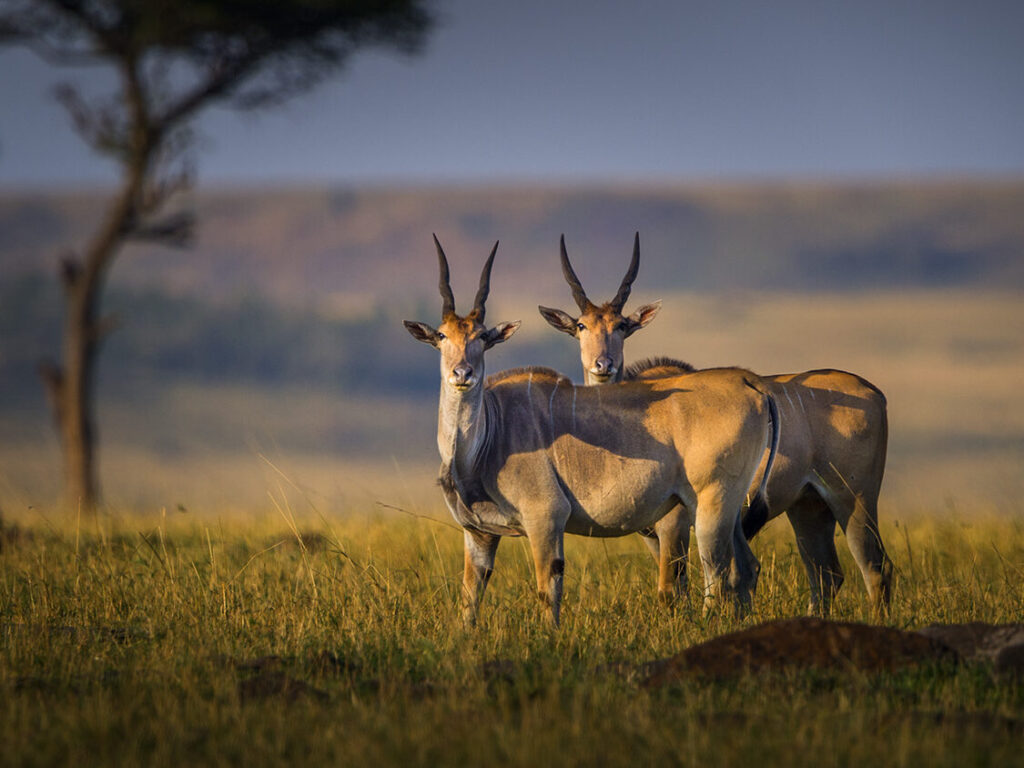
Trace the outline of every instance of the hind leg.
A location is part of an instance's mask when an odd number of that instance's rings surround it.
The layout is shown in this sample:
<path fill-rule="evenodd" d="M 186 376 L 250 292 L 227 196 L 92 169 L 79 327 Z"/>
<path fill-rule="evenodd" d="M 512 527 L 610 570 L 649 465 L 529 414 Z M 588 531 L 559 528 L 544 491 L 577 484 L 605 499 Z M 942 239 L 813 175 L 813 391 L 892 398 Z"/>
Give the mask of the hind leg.
<path fill-rule="evenodd" d="M 651 528 L 638 533 L 657 565 L 660 561 L 660 544 L 655 530 Z"/>
<path fill-rule="evenodd" d="M 796 535 L 797 546 L 808 576 L 811 595 L 808 610 L 810 614 L 826 616 L 830 613 L 831 603 L 843 583 L 844 577 L 835 546 L 835 519 L 829 507 L 815 490 L 809 488 L 789 507 L 787 514 Z"/>
<path fill-rule="evenodd" d="M 890 598 L 893 565 L 885 551 L 878 528 L 877 511 L 877 490 L 854 489 L 837 473 L 830 487 L 821 487 L 820 492 L 846 536 L 848 546 L 862 574 L 872 606 L 878 612 L 887 612 Z"/>
<path fill-rule="evenodd" d="M 880 613 L 888 611 L 891 594 L 893 565 L 886 552 L 879 533 L 877 515 L 877 498 L 872 495 L 845 496 L 836 517 L 846 536 L 848 546 L 861 572 L 873 609 Z"/>
<path fill-rule="evenodd" d="M 740 595 L 746 594 L 751 595 L 755 594 L 760 571 L 760 564 L 750 547 L 744 532 L 741 518 L 737 516 L 733 533 L 733 545 L 734 557 L 730 572 L 730 585 L 735 592 Z M 749 602 L 745 607 L 749 607 Z"/>
<path fill-rule="evenodd" d="M 737 613 L 741 616 L 750 605 L 752 592 L 756 585 L 757 573 L 752 564 L 756 564 L 756 559 L 743 538 L 740 517 L 744 488 L 738 492 L 717 485 L 707 487 L 699 493 L 695 521 L 695 530 L 705 581 L 704 611 L 706 615 L 726 592 L 732 597 Z M 742 538 L 742 546 L 737 540 Z"/>
<path fill-rule="evenodd" d="M 690 514 L 681 504 L 677 504 L 669 513 L 655 524 L 654 528 L 659 546 L 658 562 L 659 566 L 658 594 L 663 603 L 670 605 L 678 598 L 685 597 L 687 590 L 687 564 L 691 518 Z"/>

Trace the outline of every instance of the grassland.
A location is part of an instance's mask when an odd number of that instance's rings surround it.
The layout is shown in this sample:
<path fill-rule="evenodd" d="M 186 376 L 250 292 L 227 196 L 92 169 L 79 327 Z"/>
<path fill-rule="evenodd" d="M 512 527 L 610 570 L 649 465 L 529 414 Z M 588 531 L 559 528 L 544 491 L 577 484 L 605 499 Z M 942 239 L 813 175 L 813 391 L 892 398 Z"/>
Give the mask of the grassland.
<path fill-rule="evenodd" d="M 777 520 L 754 544 L 763 565 L 755 615 L 739 622 L 729 616 L 700 617 L 698 576 L 687 605 L 670 612 L 654 600 L 653 567 L 639 540 L 569 540 L 563 627 L 551 631 L 533 594 L 528 552 L 520 539 L 505 540 L 478 628 L 463 629 L 456 608 L 461 566 L 461 536 L 442 516 L 436 501 L 423 503 L 432 519 L 379 508 L 338 517 L 317 513 L 294 489 L 274 489 L 267 511 L 243 516 L 126 512 L 87 520 L 29 509 L 7 518 L 0 566 L 0 765 L 268 765 L 647 765 L 1019 765 L 1024 727 L 1024 686 L 979 667 L 931 668 L 884 676 L 803 674 L 715 683 L 700 680 L 661 691 L 637 687 L 634 667 L 750 622 L 802 613 L 808 595 L 787 525 Z M 932 622 L 1019 621 L 1024 614 L 1024 529 L 1018 516 L 886 523 L 882 530 L 899 573 L 889 625 L 915 628 Z M 840 619 L 869 620 L 861 585 L 840 542 L 849 579 L 836 608 Z"/>
<path fill-rule="evenodd" d="M 932 669 L 879 677 L 807 675 L 692 683 L 657 692 L 639 688 L 630 669 L 742 625 L 727 616 L 701 618 L 697 577 L 688 604 L 668 613 L 654 598 L 654 569 L 639 540 L 569 540 L 563 628 L 551 632 L 533 596 L 529 557 L 521 539 L 503 543 L 479 628 L 463 630 L 456 611 L 462 547 L 433 486 L 435 402 L 426 395 L 362 394 L 306 386 L 176 381 L 129 394 L 100 389 L 101 469 L 109 508 L 97 519 L 82 519 L 54 508 L 59 462 L 44 406 L 0 411 L 0 504 L 5 525 L 0 554 L 0 765 L 362 764 L 543 766 L 643 764 L 758 765 L 1019 765 L 1024 731 L 1024 687 L 982 668 Z M 891 446 L 881 505 L 882 532 L 899 573 L 889 625 L 910 629 L 934 622 L 1015 622 L 1024 619 L 1024 416 L 1017 389 L 1024 371 L 1024 317 L 1016 294 L 971 291 L 851 294 L 659 294 L 638 286 L 632 301 L 666 300 L 660 318 L 630 340 L 629 359 L 669 352 L 701 366 L 741 363 L 766 373 L 834 365 L 862 373 L 888 393 Z M 764 566 L 752 621 L 803 614 L 808 593 L 789 527 L 778 519 L 753 544 Z M 532 361 L 575 373 L 578 365 L 570 339 L 560 359 L 515 359 L 516 344 L 550 333 L 531 304 L 496 291 L 489 317 L 526 321 L 516 339 L 495 349 L 491 369 Z M 840 542 L 847 578 L 836 617 L 870 621 L 858 576 Z M 428 377 L 436 376 L 435 360 L 409 340 L 409 356 L 423 353 Z"/>
<path fill-rule="evenodd" d="M 979 667 L 929 668 L 883 676 L 806 674 L 692 682 L 657 691 L 637 686 L 637 666 L 754 621 L 803 614 L 808 590 L 787 524 L 775 520 L 753 544 L 763 569 L 753 617 L 700 616 L 697 576 L 686 604 L 668 612 L 654 598 L 654 568 L 638 539 L 568 541 L 563 628 L 551 631 L 533 595 L 530 559 L 521 539 L 503 543 L 479 627 L 467 632 L 457 617 L 462 538 L 447 519 L 434 486 L 436 403 L 421 381 L 436 382 L 436 358 L 406 338 L 400 320 L 439 306 L 428 233 L 437 230 L 449 251 L 457 296 L 468 296 L 492 240 L 502 238 L 488 316 L 525 321 L 516 338 L 489 354 L 488 370 L 526 363 L 550 365 L 578 377 L 576 346 L 543 325 L 536 304 L 570 305 L 556 261 L 558 233 L 565 232 L 580 276 L 595 300 L 610 297 L 624 269 L 632 231 L 641 230 L 644 262 L 629 305 L 664 299 L 658 321 L 629 340 L 627 358 L 670 353 L 702 367 L 741 364 L 764 373 L 836 366 L 863 374 L 887 392 L 891 443 L 879 514 L 898 578 L 888 624 L 907 629 L 939 622 L 1024 620 L 1024 415 L 1018 390 L 1024 374 L 1022 182 L 788 185 L 694 189 L 299 190 L 202 195 L 197 248 L 177 255 L 133 247 L 115 269 L 113 289 L 140 291 L 118 311 L 126 324 L 103 348 L 98 408 L 102 485 L 108 506 L 97 520 L 58 511 L 59 456 L 33 365 L 56 348 L 59 313 L 28 323 L 8 303 L 2 331 L 28 334 L 20 364 L 3 370 L 28 382 L 0 406 L 0 765 L 524 765 L 958 766 L 1023 764 L 1024 686 Z M 51 197 L 0 194 L 0 265 L 7 277 L 44 269 L 93 227 L 100 195 Z M 837 618 L 869 621 L 862 585 L 841 542 L 848 579 L 836 607 Z M 216 314 L 227 298 L 252 292 L 301 315 L 246 315 Z M 291 343 L 324 358 L 319 377 L 282 376 Z M 365 350 L 388 353 L 399 365 L 367 366 Z M 253 353 L 248 369 L 227 353 L 244 340 Z M 198 317 L 217 327 L 221 349 L 199 333 Z M 399 369 L 417 386 L 380 388 Z M 204 341 L 220 365 L 203 368 L 196 359 Z M 212 308 L 172 300 L 178 295 L 211 301 Z M 279 346 L 251 342 L 275 330 Z M 152 368 L 170 348 L 173 364 Z M 25 312 L 47 297 L 24 297 Z M 337 360 L 353 361 L 336 380 Z M 12 359 L 8 335 L 0 364 Z"/>

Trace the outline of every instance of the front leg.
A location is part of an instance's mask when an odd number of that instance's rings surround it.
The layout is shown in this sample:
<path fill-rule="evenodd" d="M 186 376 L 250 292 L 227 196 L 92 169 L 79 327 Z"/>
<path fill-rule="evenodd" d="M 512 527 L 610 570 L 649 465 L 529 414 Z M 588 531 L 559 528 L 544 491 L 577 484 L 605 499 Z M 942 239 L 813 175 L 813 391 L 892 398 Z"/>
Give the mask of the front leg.
<path fill-rule="evenodd" d="M 553 525 L 543 525 L 525 531 L 529 540 L 534 561 L 538 593 L 542 601 L 550 607 L 553 626 L 558 627 L 560 619 L 560 607 L 563 591 L 564 568 L 565 566 L 563 545 L 564 529 Z"/>
<path fill-rule="evenodd" d="M 654 529 L 657 536 L 659 573 L 658 582 L 658 594 L 663 603 L 670 606 L 679 598 L 685 598 L 687 594 L 687 562 L 689 547 L 689 534 L 691 523 L 691 513 L 681 504 L 677 504 L 669 513 L 655 524 Z"/>
<path fill-rule="evenodd" d="M 479 606 L 493 571 L 493 567 L 500 536 L 464 529 L 464 570 L 462 594 L 462 611 L 464 623 L 468 626 L 475 626 Z"/>

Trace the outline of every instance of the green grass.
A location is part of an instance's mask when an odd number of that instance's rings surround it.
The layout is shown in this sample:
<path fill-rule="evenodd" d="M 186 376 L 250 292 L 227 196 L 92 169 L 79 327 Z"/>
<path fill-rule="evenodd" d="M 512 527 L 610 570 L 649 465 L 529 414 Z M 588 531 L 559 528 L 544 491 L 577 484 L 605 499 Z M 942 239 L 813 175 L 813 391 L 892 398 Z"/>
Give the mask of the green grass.
<path fill-rule="evenodd" d="M 668 612 L 654 599 L 654 566 L 636 537 L 605 541 L 569 539 L 563 626 L 552 631 L 534 597 L 528 552 L 521 540 L 505 539 L 477 629 L 463 629 L 456 610 L 462 559 L 460 533 L 438 522 L 389 513 L 295 519 L 284 501 L 279 511 L 226 518 L 130 514 L 96 520 L 58 519 L 27 511 L 4 530 L 0 569 L 0 765 L 112 764 L 143 765 L 304 763 L 354 765 L 595 765 L 638 764 L 751 765 L 1019 765 L 1024 731 L 1024 686 L 977 667 L 919 670 L 884 676 L 792 675 L 721 682 L 697 681 L 654 692 L 636 686 L 633 665 L 670 655 L 694 643 L 756 621 L 803 613 L 808 591 L 787 525 L 775 521 L 754 544 L 763 566 L 755 615 L 744 620 L 699 615 L 699 575 L 691 585 L 690 604 Z M 1024 526 L 1006 517 L 963 522 L 917 520 L 883 529 L 899 573 L 889 624 L 915 628 L 931 622 L 1020 621 L 1024 613 Z M 843 550 L 848 579 L 837 605 L 837 618 L 869 620 L 862 584 Z"/>

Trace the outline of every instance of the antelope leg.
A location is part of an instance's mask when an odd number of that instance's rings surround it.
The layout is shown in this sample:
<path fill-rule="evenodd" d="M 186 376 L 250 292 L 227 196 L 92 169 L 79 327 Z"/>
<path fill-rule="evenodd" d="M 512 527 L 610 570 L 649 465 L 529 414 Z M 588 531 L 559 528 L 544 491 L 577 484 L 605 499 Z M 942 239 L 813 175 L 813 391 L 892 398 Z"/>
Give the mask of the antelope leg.
<path fill-rule="evenodd" d="M 527 530 L 527 536 L 529 540 L 534 561 L 538 594 L 541 600 L 550 607 L 552 623 L 556 627 L 560 624 L 560 606 L 563 590 L 563 579 L 565 562 L 563 545 L 564 531 L 551 527 L 538 530 Z"/>
<path fill-rule="evenodd" d="M 730 571 L 730 587 L 735 596 L 737 615 L 741 616 L 750 610 L 752 596 L 755 592 L 760 572 L 760 564 L 750 547 L 743 532 L 741 517 L 738 513 L 735 519 L 733 533 L 733 548 L 734 556 Z"/>
<path fill-rule="evenodd" d="M 500 536 L 467 530 L 464 533 L 464 570 L 462 596 L 463 621 L 468 626 L 475 626 L 479 606 L 492 573 L 496 553 L 500 540 Z"/>
<path fill-rule="evenodd" d="M 648 529 L 637 533 L 642 539 L 645 545 L 648 549 L 656 564 L 660 563 L 660 542 L 654 529 Z"/>
<path fill-rule="evenodd" d="M 654 529 L 658 537 L 659 549 L 658 562 L 659 566 L 658 589 L 659 598 L 666 604 L 671 605 L 677 598 L 686 597 L 687 577 L 687 564 L 691 518 L 689 511 L 679 504 L 654 525 Z"/>
<path fill-rule="evenodd" d="M 832 512 L 814 489 L 808 489 L 797 501 L 790 505 L 787 515 L 796 535 L 797 547 L 807 572 L 811 594 L 808 609 L 810 614 L 827 617 L 830 613 L 832 602 L 844 580 L 843 571 L 835 547 L 835 519 Z"/>
<path fill-rule="evenodd" d="M 739 523 L 745 488 L 741 492 L 727 485 L 716 483 L 705 487 L 699 494 L 695 519 L 695 531 L 705 580 L 704 613 L 708 614 L 725 593 L 730 593 L 738 613 L 742 613 L 750 605 L 750 596 L 756 586 L 757 574 L 754 566 L 757 562 L 749 548 L 739 545 L 740 540 L 745 543 Z"/>
<path fill-rule="evenodd" d="M 888 612 L 890 599 L 893 565 L 884 548 L 878 526 L 876 500 L 865 495 L 859 495 L 854 498 L 847 494 L 836 506 L 831 505 L 835 514 L 837 508 L 841 510 L 836 517 L 846 536 L 848 546 L 862 574 L 874 610 L 878 613 Z"/>

